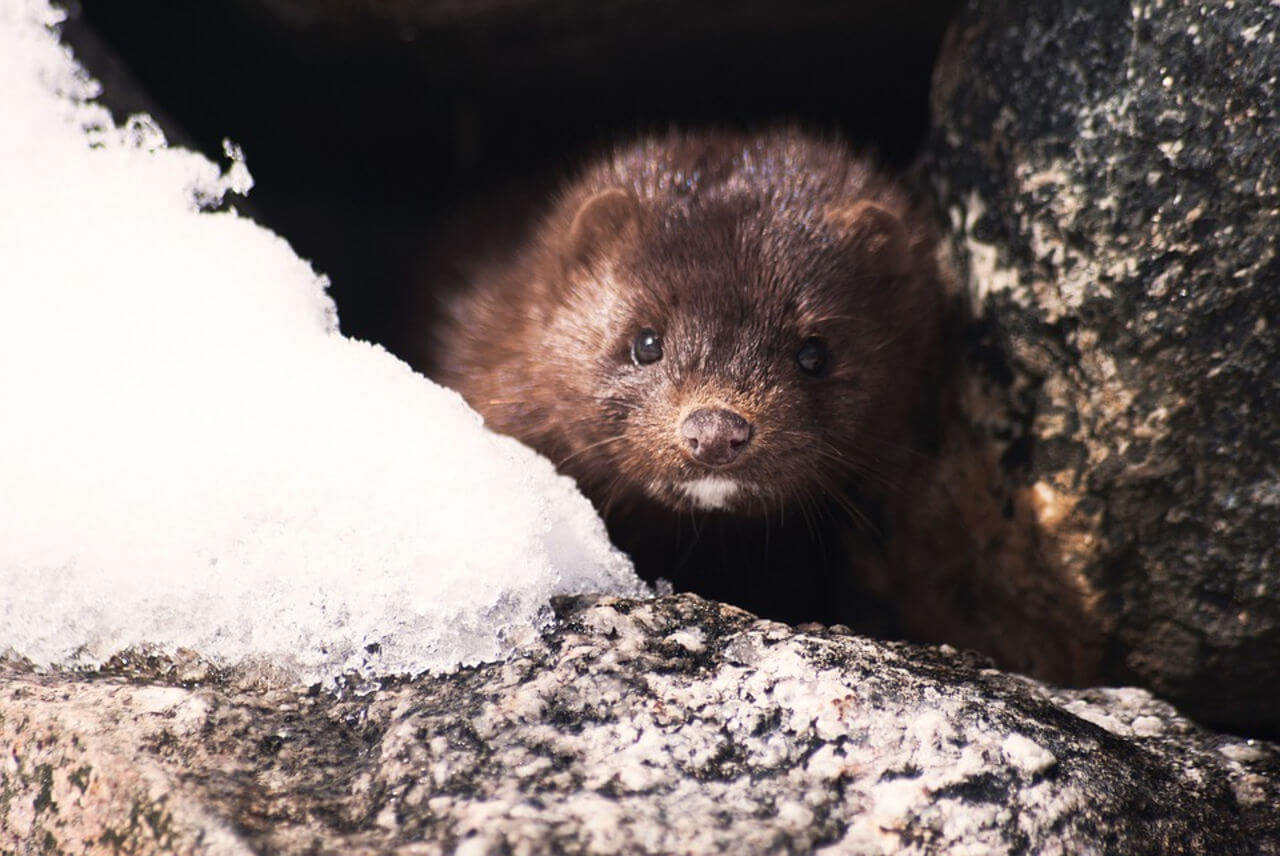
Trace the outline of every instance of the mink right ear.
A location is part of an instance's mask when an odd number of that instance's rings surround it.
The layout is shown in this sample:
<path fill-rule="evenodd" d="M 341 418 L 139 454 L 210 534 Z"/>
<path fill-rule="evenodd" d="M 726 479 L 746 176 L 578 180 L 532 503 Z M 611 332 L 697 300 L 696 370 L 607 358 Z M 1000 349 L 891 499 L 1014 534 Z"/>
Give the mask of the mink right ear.
<path fill-rule="evenodd" d="M 610 188 L 595 194 L 583 203 L 575 215 L 569 233 L 565 256 L 566 267 L 586 266 L 619 245 L 633 239 L 639 228 L 640 212 L 639 203 L 629 191 L 621 188 Z"/>
<path fill-rule="evenodd" d="M 866 200 L 861 200 L 847 207 L 835 207 L 827 211 L 827 220 L 838 232 L 846 245 L 885 265 L 891 271 L 897 272 L 907 263 L 909 241 L 905 226 L 900 217 L 882 205 Z"/>

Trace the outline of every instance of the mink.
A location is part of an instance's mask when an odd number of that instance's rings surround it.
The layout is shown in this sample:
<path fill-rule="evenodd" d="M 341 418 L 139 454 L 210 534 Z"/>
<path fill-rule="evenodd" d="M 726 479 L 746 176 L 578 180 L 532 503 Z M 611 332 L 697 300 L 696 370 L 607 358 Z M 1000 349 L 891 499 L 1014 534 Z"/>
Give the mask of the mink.
<path fill-rule="evenodd" d="M 640 573 L 783 620 L 849 623 L 892 634 L 892 615 L 857 580 L 891 535 L 894 511 L 916 462 L 928 452 L 943 303 L 932 221 L 897 180 L 839 142 L 791 130 L 753 134 L 681 133 L 646 139 L 589 163 L 548 206 L 523 243 L 469 279 L 430 338 L 435 377 L 460 392 L 492 429 L 517 438 L 550 458 L 597 506 L 615 543 L 631 555 Z"/>

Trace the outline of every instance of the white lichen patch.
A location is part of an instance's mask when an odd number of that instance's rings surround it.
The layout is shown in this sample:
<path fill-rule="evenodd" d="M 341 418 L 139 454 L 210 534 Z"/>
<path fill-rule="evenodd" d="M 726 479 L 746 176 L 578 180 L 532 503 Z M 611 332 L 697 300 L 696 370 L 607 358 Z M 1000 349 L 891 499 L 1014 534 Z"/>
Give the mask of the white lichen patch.
<path fill-rule="evenodd" d="M 969 254 L 970 285 L 973 302 L 978 307 L 983 306 L 990 295 L 1001 292 L 1016 292 L 1019 285 L 1019 276 L 1016 268 L 1001 262 L 1000 249 L 994 244 L 979 240 L 974 234 L 973 230 L 988 208 L 978 192 L 973 191 L 965 198 L 963 207 L 952 208 L 952 220 L 961 224 L 961 232 L 965 237 L 965 246 Z"/>
<path fill-rule="evenodd" d="M 1023 735 L 1013 734 L 1006 738 L 1001 744 L 1001 751 L 1004 758 L 1020 770 L 1028 774 L 1037 774 L 1046 771 L 1056 763 L 1056 757 L 1046 749 Z"/>

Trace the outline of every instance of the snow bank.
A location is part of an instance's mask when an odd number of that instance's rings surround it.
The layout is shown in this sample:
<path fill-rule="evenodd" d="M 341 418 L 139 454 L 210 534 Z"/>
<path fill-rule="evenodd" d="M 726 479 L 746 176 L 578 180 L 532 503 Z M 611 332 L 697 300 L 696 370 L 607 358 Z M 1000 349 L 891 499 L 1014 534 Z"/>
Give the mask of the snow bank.
<path fill-rule="evenodd" d="M 61 17 L 43 0 L 0 0 L 0 645 L 45 664 L 97 662 L 129 645 L 184 646 L 222 663 L 266 656 L 310 681 L 353 668 L 384 673 L 440 669 L 502 656 L 506 644 L 546 622 L 551 595 L 585 591 L 640 592 L 627 560 L 610 547 L 598 518 L 570 481 L 517 442 L 489 434 L 457 396 L 426 381 L 380 348 L 341 337 L 324 282 L 283 240 L 236 214 L 202 212 L 199 207 L 247 190 L 252 180 L 236 155 L 226 173 L 197 154 L 170 147 L 147 118 L 119 127 L 91 99 L 97 91 L 50 29 Z"/>

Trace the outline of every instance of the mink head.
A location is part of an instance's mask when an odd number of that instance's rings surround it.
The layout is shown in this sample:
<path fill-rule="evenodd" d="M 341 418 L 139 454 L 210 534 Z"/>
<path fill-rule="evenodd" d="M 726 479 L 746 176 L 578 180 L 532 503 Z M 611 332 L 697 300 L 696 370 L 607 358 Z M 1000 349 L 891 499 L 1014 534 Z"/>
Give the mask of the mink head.
<path fill-rule="evenodd" d="M 655 141 L 621 153 L 591 172 L 568 192 L 559 211 L 546 220 L 522 287 L 528 303 L 507 294 L 522 325 L 515 350 L 524 355 L 516 395 L 541 402 L 496 421 L 496 426 L 544 450 L 602 506 L 641 494 L 677 510 L 698 508 L 751 516 L 808 505 L 854 484 L 882 485 L 894 479 L 937 315 L 932 249 L 899 189 L 841 148 L 793 133 L 751 138 L 710 137 Z"/>

